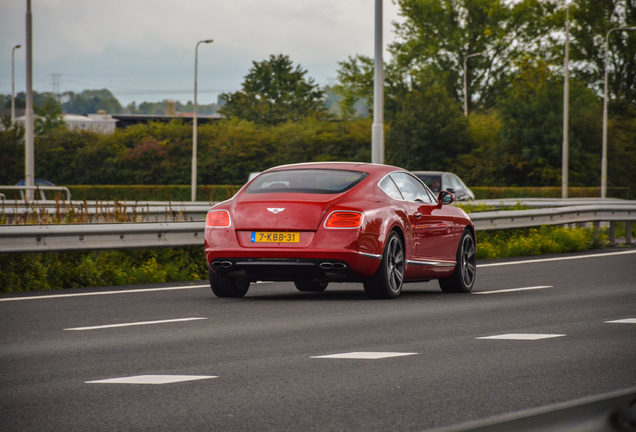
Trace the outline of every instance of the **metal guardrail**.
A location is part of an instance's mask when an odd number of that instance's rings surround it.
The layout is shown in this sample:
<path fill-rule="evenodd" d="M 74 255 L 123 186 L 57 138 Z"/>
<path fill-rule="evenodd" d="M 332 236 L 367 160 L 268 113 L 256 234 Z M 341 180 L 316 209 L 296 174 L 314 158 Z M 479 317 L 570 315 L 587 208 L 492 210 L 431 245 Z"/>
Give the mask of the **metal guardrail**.
<path fill-rule="evenodd" d="M 479 213 L 471 213 L 470 216 L 477 230 L 484 230 L 516 228 L 544 225 L 560 225 L 587 222 L 636 221 L 636 206 L 633 202 L 629 204 L 612 205 L 593 205 L 562 207 L 542 209 L 485 212 Z"/>
<path fill-rule="evenodd" d="M 0 252 L 8 253 L 94 250 L 169 247 L 198 246 L 203 245 L 204 222 L 173 222 L 168 223 L 87 224 L 67 225 L 34 225 L 0 226 Z"/>
<path fill-rule="evenodd" d="M 469 201 L 463 201 L 458 203 L 464 205 L 482 205 L 498 207 L 513 207 L 519 204 L 530 207 L 539 208 L 590 205 L 630 205 L 635 203 L 633 201 L 615 198 L 527 198 L 506 198 L 502 199 L 488 199 Z"/>
<path fill-rule="evenodd" d="M 138 218 L 145 222 L 167 222 L 177 220 L 204 221 L 208 211 L 214 202 L 167 202 L 159 201 L 155 202 L 149 201 L 138 202 L 120 201 L 63 201 L 44 200 L 35 202 L 26 203 L 22 201 L 5 201 L 0 211 L 10 222 L 31 213 L 36 213 L 40 216 L 47 215 L 53 215 L 57 212 L 67 213 L 72 209 L 77 214 L 86 214 L 92 222 L 104 222 L 104 215 L 114 213 L 115 211 L 124 213 L 130 217 L 136 214 Z"/>
<path fill-rule="evenodd" d="M 24 199 L 24 191 L 31 190 L 38 192 L 40 192 L 40 196 L 42 200 L 46 200 L 46 196 L 45 196 L 43 191 L 58 191 L 65 192 L 67 197 L 66 199 L 69 201 L 71 200 L 71 195 L 70 191 L 67 187 L 61 186 L 51 186 L 41 185 L 29 186 L 23 185 L 9 186 L 1 185 L 0 189 L 5 190 L 20 190 L 23 201 Z"/>
<path fill-rule="evenodd" d="M 509 415 L 481 421 L 471 422 L 455 427 L 435 429 L 429 432 L 582 432 L 636 432 L 636 387 L 625 390 L 554 405 L 547 407 L 524 411 Z"/>
<path fill-rule="evenodd" d="M 197 246 L 204 245 L 204 221 L 189 222 L 90 224 L 58 225 L 8 225 L 0 226 L 0 252 L 8 253 L 116 249 Z M 609 222 L 610 243 L 615 244 L 616 222 L 626 222 L 626 243 L 632 244 L 631 222 L 636 221 L 636 204 L 629 205 L 608 205 L 580 206 L 544 209 L 474 213 L 470 215 L 478 231 L 527 227 L 545 225 L 559 225 Z"/>
<path fill-rule="evenodd" d="M 116 211 L 125 213 L 130 216 L 136 214 L 146 222 L 168 222 L 178 220 L 203 221 L 210 207 L 216 203 L 207 201 L 190 202 L 150 201 L 62 201 L 42 200 L 36 202 L 27 203 L 23 201 L 5 202 L 1 210 L 2 214 L 10 221 L 31 212 L 50 215 L 59 210 L 68 212 L 72 208 L 77 213 L 87 214 L 92 222 L 104 222 L 103 214 Z M 463 205 L 492 206 L 497 208 L 506 207 L 513 207 L 519 204 L 534 208 L 549 208 L 591 206 L 600 206 L 604 208 L 627 207 L 636 205 L 635 201 L 615 199 L 583 198 L 555 199 L 532 198 L 522 199 L 504 199 L 472 201 L 458 203 Z M 472 216 L 491 213 L 471 213 Z M 488 229 L 488 225 L 483 225 L 478 229 Z M 506 211 L 507 216 L 513 211 Z M 551 222 L 547 218 L 545 223 Z"/>

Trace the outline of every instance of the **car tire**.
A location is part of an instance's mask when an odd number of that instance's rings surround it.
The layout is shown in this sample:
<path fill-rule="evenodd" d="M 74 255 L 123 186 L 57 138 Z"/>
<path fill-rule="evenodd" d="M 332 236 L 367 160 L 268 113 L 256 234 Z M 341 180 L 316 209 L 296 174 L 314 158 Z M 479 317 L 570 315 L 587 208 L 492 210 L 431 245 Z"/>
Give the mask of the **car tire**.
<path fill-rule="evenodd" d="M 242 278 L 231 277 L 218 275 L 209 269 L 209 279 L 212 291 L 218 297 L 244 297 L 248 291 L 250 284 L 249 280 Z"/>
<path fill-rule="evenodd" d="M 324 292 L 327 287 L 329 283 L 323 281 L 323 282 L 308 280 L 301 280 L 299 281 L 295 281 L 294 284 L 298 291 L 305 292 Z"/>
<path fill-rule="evenodd" d="M 401 292 L 404 279 L 405 263 L 404 245 L 399 235 L 394 231 L 392 231 L 386 243 L 380 266 L 374 275 L 370 278 L 364 281 L 364 290 L 370 298 L 379 299 L 393 299 L 398 297 Z"/>
<path fill-rule="evenodd" d="M 476 274 L 476 251 L 475 238 L 473 234 L 469 229 L 465 229 L 460 239 L 456 257 L 457 264 L 453 273 L 450 277 L 439 280 L 439 284 L 443 292 L 448 293 L 467 293 L 471 291 L 474 285 Z"/>

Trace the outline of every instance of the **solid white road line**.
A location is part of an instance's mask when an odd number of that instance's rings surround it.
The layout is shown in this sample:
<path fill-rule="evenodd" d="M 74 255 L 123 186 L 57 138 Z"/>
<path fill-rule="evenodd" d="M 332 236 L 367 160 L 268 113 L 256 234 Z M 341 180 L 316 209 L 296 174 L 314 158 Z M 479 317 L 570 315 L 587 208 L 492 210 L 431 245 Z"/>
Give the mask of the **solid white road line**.
<path fill-rule="evenodd" d="M 5 298 L 0 298 L 0 302 L 20 301 L 64 298 L 101 295 L 140 293 L 163 291 L 192 289 L 209 288 L 209 283 L 202 285 L 184 286 L 160 288 L 138 289 L 99 292 L 50 295 L 38 296 L 17 297 Z M 485 264 L 477 264 L 478 268 L 492 267 L 536 263 L 558 261 L 595 258 L 612 256 L 630 254 L 636 254 L 636 250 L 615 252 L 575 256 L 549 258 L 506 262 Z"/>
<path fill-rule="evenodd" d="M 471 294 L 492 294 L 505 293 L 522 291 L 535 290 L 545 289 L 549 288 L 553 288 L 553 286 L 535 286 L 533 287 L 527 287 L 519 288 L 507 289 L 491 291 L 472 292 Z"/>
<path fill-rule="evenodd" d="M 142 293 L 164 291 L 209 288 L 209 283 L 204 285 L 180 286 L 159 288 L 137 289 L 97 292 L 87 293 L 62 294 L 37 296 L 6 298 L 0 298 L 0 302 L 31 300 L 53 299 L 90 296 L 119 294 Z"/>
<path fill-rule="evenodd" d="M 63 329 L 69 331 L 79 331 L 92 330 L 114 328 L 134 326 L 150 325 L 159 324 L 181 322 L 191 321 L 198 320 L 205 320 L 208 318 L 202 317 L 194 317 L 192 318 L 173 319 L 165 320 L 148 321 L 140 322 L 126 323 L 106 325 L 85 327 L 69 328 Z"/>
<path fill-rule="evenodd" d="M 594 254 L 575 256 L 559 257 L 527 260 L 496 263 L 484 264 L 478 264 L 477 267 L 479 268 L 492 267 L 514 265 L 526 264 L 533 263 L 539 263 L 557 261 L 574 260 L 594 258 L 613 256 L 620 255 L 632 254 L 636 254 L 636 250 L 627 250 L 629 251 L 612 252 L 606 253 Z"/>

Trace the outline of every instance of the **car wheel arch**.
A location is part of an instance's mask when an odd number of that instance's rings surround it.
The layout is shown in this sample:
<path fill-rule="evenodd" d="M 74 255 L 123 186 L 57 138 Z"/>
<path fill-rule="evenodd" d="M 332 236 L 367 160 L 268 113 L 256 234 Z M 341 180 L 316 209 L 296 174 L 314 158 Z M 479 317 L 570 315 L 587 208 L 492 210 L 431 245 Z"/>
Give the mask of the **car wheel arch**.
<path fill-rule="evenodd" d="M 406 237 L 403 228 L 400 224 L 396 221 L 392 223 L 387 223 L 385 230 L 383 230 L 383 236 L 382 234 L 383 242 L 379 245 L 381 250 L 380 253 L 383 253 L 387 242 L 392 232 L 396 232 L 401 240 L 405 250 L 405 254 L 408 254 L 409 245 L 407 245 Z"/>

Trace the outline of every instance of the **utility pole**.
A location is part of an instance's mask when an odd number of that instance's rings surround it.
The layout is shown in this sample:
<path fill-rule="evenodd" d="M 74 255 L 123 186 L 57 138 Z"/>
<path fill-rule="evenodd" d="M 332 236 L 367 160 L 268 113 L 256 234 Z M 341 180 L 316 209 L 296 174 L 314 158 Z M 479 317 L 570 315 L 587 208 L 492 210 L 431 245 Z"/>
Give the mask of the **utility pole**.
<path fill-rule="evenodd" d="M 382 0 L 375 0 L 375 53 L 374 76 L 374 118 L 372 126 L 372 163 L 384 164 L 384 133 L 383 116 L 384 84 L 383 61 L 383 27 Z"/>
<path fill-rule="evenodd" d="M 566 10 L 566 24 L 565 28 L 566 32 L 564 70 L 564 92 L 563 133 L 562 156 L 562 198 L 564 199 L 568 197 L 569 155 L 569 141 L 568 137 L 569 127 L 569 9 L 570 5 L 568 3 Z"/>
<path fill-rule="evenodd" d="M 34 118 L 32 80 L 32 23 L 31 0 L 27 0 L 26 27 L 26 99 L 25 122 L 25 186 L 30 187 L 35 186 L 34 160 Z M 34 190 L 27 189 L 25 195 L 28 202 L 34 199 Z"/>
<path fill-rule="evenodd" d="M 14 64 L 15 50 L 21 48 L 21 45 L 18 44 L 13 47 L 12 52 L 12 85 L 11 108 L 11 123 L 13 124 L 15 121 L 15 68 Z"/>
<path fill-rule="evenodd" d="M 467 59 L 473 57 L 483 55 L 481 51 L 476 53 L 470 54 L 464 57 L 463 66 L 463 72 L 464 70 L 463 76 L 464 98 L 464 114 L 467 118 L 468 114 L 468 94 L 467 71 Z"/>
<path fill-rule="evenodd" d="M 211 39 L 198 41 L 195 47 L 195 62 L 194 85 L 194 101 L 193 124 L 193 145 L 192 156 L 191 179 L 191 201 L 196 202 L 197 176 L 197 111 L 197 80 L 198 58 L 198 48 L 201 43 L 208 44 L 213 42 L 212 38 Z"/>

